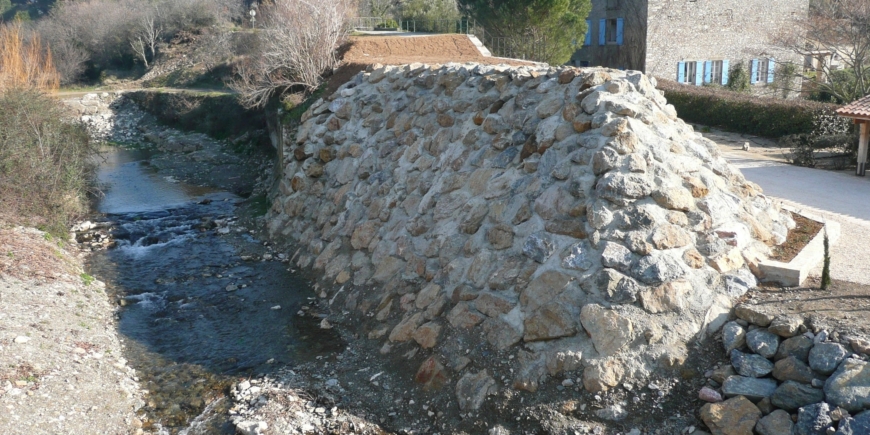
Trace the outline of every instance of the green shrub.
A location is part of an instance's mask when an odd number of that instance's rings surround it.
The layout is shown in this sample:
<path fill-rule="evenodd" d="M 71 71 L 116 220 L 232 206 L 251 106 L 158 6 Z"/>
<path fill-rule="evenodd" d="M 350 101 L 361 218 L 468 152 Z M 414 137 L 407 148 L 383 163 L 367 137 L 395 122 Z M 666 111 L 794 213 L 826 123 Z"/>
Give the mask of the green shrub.
<path fill-rule="evenodd" d="M 749 73 L 742 62 L 738 62 L 729 69 L 729 79 L 726 87 L 732 91 L 741 92 L 749 92 L 751 88 Z"/>
<path fill-rule="evenodd" d="M 0 95 L 0 210 L 8 218 L 21 224 L 38 227 L 64 239 L 68 226 L 74 219 L 87 211 L 87 192 L 91 186 L 94 166 L 92 156 L 96 153 L 85 128 L 81 124 L 67 122 L 67 114 L 61 103 L 37 91 L 27 90 L 8 90 Z"/>
<path fill-rule="evenodd" d="M 393 29 L 398 28 L 398 24 L 395 20 L 391 19 L 386 19 L 386 20 L 376 25 L 376 28 L 380 29 L 384 29 L 388 28 Z"/>
<path fill-rule="evenodd" d="M 830 116 L 838 106 L 829 104 L 797 99 L 786 100 L 760 97 L 713 87 L 703 87 L 683 85 L 664 79 L 658 79 L 658 88 L 664 91 L 664 96 L 676 109 L 679 117 L 689 122 L 721 128 L 726 130 L 772 138 L 795 134 L 812 134 L 816 129 L 819 116 Z"/>

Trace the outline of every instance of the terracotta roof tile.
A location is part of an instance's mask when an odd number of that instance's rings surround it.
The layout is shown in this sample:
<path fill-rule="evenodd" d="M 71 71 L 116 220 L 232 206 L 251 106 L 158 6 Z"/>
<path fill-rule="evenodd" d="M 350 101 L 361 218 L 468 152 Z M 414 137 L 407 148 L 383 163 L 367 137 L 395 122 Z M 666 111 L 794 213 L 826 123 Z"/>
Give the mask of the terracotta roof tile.
<path fill-rule="evenodd" d="M 846 117 L 868 119 L 870 119 L 870 95 L 868 95 L 836 110 L 836 114 Z"/>

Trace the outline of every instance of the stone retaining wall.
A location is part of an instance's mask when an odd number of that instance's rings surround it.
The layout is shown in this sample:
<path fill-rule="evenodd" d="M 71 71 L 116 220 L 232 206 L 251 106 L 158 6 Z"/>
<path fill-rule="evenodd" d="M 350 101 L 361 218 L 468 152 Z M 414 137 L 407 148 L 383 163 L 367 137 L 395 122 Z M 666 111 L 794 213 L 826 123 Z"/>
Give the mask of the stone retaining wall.
<path fill-rule="evenodd" d="M 549 377 L 580 377 L 587 391 L 604 391 L 624 381 L 644 379 L 654 370 L 682 364 L 688 341 L 719 328 L 727 319 L 733 301 L 756 283 L 750 269 L 777 243 L 782 243 L 794 222 L 720 156 L 715 144 L 692 132 L 644 74 L 604 69 L 542 68 L 447 64 L 443 66 L 377 67 L 359 75 L 305 113 L 298 135 L 287 142 L 285 175 L 269 215 L 271 234 L 288 238 L 301 249 L 293 259 L 299 267 L 318 270 L 327 285 L 325 297 L 335 313 L 329 321 L 355 325 L 364 339 L 379 341 L 382 354 L 405 355 L 415 366 L 424 360 L 418 381 L 426 383 L 433 371 L 454 383 L 462 410 L 475 409 L 500 385 L 534 392 Z"/>

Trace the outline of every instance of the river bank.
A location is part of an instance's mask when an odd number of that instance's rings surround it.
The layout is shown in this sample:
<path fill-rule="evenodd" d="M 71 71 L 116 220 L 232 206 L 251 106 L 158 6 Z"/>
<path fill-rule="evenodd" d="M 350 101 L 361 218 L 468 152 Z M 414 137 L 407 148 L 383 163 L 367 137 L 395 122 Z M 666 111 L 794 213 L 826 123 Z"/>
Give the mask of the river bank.
<path fill-rule="evenodd" d="M 135 413 L 144 405 L 144 392 L 140 387 L 137 375 L 124 356 L 127 342 L 116 332 L 113 308 L 106 297 L 104 284 L 83 272 L 83 252 L 74 245 L 55 239 L 41 231 L 0 223 L 0 300 L 3 308 L 0 312 L 0 426 L 6 434 L 71 433 L 141 433 L 142 422 Z"/>

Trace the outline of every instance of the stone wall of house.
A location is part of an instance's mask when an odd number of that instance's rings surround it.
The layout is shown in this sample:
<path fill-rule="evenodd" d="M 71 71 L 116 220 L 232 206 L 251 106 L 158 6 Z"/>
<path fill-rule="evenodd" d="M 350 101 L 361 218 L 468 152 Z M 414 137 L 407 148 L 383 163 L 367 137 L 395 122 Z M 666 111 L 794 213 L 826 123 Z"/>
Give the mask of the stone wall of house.
<path fill-rule="evenodd" d="M 729 60 L 731 67 L 742 61 L 747 68 L 750 59 L 772 57 L 779 61 L 802 63 L 801 56 L 777 46 L 775 41 L 776 37 L 793 30 L 796 20 L 807 16 L 808 0 L 594 0 L 589 18 L 592 24 L 592 44 L 579 50 L 572 59 L 575 64 L 586 60 L 590 65 L 641 70 L 652 76 L 676 80 L 679 61 Z M 598 46 L 598 19 L 625 18 L 625 40 L 622 46 L 611 44 Z M 756 94 L 780 94 L 765 83 L 753 87 Z M 799 89 L 799 83 L 794 83 L 794 89 Z"/>
<path fill-rule="evenodd" d="M 646 74 L 676 80 L 678 63 L 682 61 L 728 60 L 733 68 L 738 62 L 743 62 L 748 72 L 750 59 L 772 57 L 779 61 L 802 63 L 801 57 L 795 53 L 777 46 L 774 39 L 794 29 L 795 21 L 806 17 L 808 12 L 808 0 L 649 0 L 649 19 L 646 60 Z M 761 94 L 772 91 L 767 84 L 755 85 L 755 92 Z"/>
<path fill-rule="evenodd" d="M 578 43 L 583 46 L 572 56 L 571 63 L 577 66 L 584 62 L 591 66 L 603 66 L 618 69 L 645 71 L 646 45 L 647 6 L 648 0 L 592 0 L 592 9 L 588 18 L 591 28 L 591 40 L 589 45 L 583 45 L 585 37 L 578 38 Z M 621 46 L 611 42 L 604 45 L 599 44 L 600 25 L 598 20 L 605 19 L 616 19 L 621 18 L 625 19 L 624 32 L 624 42 Z"/>
<path fill-rule="evenodd" d="M 306 112 L 297 136 L 288 141 L 281 191 L 268 215 L 271 235 L 287 238 L 300 248 L 292 260 L 299 268 L 313 268 L 322 281 L 324 301 L 331 307 L 330 324 L 350 326 L 388 357 L 419 368 L 418 381 L 450 380 L 463 410 L 477 409 L 490 393 L 501 387 L 534 391 L 550 377 L 582 378 L 583 387 L 597 393 L 629 380 L 643 380 L 654 370 L 683 363 L 689 341 L 719 328 L 727 319 L 733 301 L 756 283 L 750 269 L 775 244 L 783 242 L 793 221 L 720 156 L 717 147 L 683 123 L 646 75 L 605 69 L 544 68 L 449 64 L 444 67 L 417 65 L 375 68 L 360 74 Z"/>

